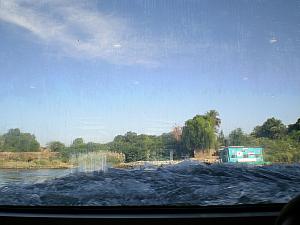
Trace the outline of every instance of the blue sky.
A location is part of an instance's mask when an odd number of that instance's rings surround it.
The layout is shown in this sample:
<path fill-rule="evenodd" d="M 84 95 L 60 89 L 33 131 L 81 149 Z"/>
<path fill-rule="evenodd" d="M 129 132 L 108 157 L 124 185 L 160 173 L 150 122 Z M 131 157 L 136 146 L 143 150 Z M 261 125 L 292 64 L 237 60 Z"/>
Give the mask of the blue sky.
<path fill-rule="evenodd" d="M 112 140 L 114 136 L 131 130 L 138 133 L 159 134 L 170 131 L 174 125 L 183 125 L 186 120 L 211 109 L 216 109 L 220 114 L 222 121 L 222 128 L 227 135 L 232 129 L 240 127 L 249 133 L 258 124 L 273 116 L 278 118 L 287 124 L 295 122 L 300 115 L 300 40 L 300 5 L 299 1 L 262 1 L 224 1 L 173 0 L 159 1 L 144 0 L 104 1 L 12 1 L 0 0 L 0 7 L 0 132 L 4 133 L 10 128 L 19 127 L 24 131 L 34 133 L 39 141 L 43 144 L 53 140 L 59 140 L 69 144 L 75 137 L 82 137 L 87 141 L 106 142 Z"/>

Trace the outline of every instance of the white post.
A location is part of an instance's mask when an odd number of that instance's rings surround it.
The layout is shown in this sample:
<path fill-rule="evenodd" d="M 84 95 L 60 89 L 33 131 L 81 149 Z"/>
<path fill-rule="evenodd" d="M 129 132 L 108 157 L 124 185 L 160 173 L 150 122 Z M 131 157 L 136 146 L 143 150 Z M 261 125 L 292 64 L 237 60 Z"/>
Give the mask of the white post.
<path fill-rule="evenodd" d="M 170 161 L 173 161 L 173 149 L 171 149 L 170 152 Z"/>

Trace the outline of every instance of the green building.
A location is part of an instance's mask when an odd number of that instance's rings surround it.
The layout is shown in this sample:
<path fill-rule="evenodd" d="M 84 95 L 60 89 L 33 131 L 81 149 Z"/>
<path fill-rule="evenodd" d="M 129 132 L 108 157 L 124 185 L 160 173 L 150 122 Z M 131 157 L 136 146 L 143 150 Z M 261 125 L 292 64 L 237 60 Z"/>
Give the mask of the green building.
<path fill-rule="evenodd" d="M 220 161 L 224 163 L 241 163 L 258 164 L 262 164 L 264 163 L 263 154 L 263 148 L 261 147 L 254 147 L 234 146 L 229 146 L 220 150 Z"/>

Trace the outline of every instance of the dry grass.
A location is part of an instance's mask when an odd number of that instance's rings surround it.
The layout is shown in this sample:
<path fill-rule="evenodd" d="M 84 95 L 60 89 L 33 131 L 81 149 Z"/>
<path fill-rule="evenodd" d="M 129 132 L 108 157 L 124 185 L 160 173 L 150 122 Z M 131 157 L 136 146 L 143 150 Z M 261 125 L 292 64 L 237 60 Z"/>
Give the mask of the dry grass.
<path fill-rule="evenodd" d="M 40 152 L 0 152 L 0 159 L 7 160 L 14 160 L 29 161 L 39 159 L 48 159 L 58 157 L 58 153 L 54 152 L 47 151 L 44 151 Z"/>
<path fill-rule="evenodd" d="M 0 169 L 44 169 L 71 168 L 78 165 L 72 161 L 67 162 L 63 161 L 59 156 L 59 153 L 55 152 L 47 151 L 41 151 L 39 152 L 0 152 Z M 115 152 L 101 152 L 97 154 L 101 154 L 106 155 L 107 161 L 113 165 L 118 164 L 124 162 L 125 158 L 124 154 L 119 153 Z M 97 157 L 93 154 L 96 154 L 94 151 L 94 153 L 90 153 L 92 157 Z M 82 154 L 86 156 L 88 155 Z"/>
<path fill-rule="evenodd" d="M 63 162 L 59 160 L 33 160 L 29 162 L 24 161 L 0 160 L 0 168 L 3 169 L 52 169 L 67 168 L 71 168 L 74 166 L 73 165 L 66 163 Z"/>
<path fill-rule="evenodd" d="M 58 157 L 58 153 L 46 151 L 41 151 L 43 152 L 0 152 L 0 168 L 3 169 L 29 169 L 60 168 L 70 168 L 74 166 L 72 164 L 61 161 Z"/>

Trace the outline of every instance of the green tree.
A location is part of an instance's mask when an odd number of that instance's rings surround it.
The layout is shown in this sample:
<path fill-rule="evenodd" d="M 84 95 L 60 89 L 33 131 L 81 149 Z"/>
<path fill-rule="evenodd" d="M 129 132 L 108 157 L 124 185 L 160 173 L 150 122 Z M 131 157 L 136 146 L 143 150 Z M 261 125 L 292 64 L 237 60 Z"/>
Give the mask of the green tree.
<path fill-rule="evenodd" d="M 234 130 L 229 134 L 228 140 L 228 144 L 232 146 L 254 146 L 258 145 L 257 141 L 254 137 L 243 132 L 244 131 L 240 128 L 238 128 Z"/>
<path fill-rule="evenodd" d="M 160 155 L 162 159 L 169 159 L 170 155 L 170 151 L 173 151 L 175 158 L 180 158 L 183 153 L 181 151 L 180 144 L 181 134 L 181 130 L 178 129 L 180 128 L 176 128 L 176 132 L 175 129 L 171 132 L 169 133 L 165 133 L 160 136 L 159 136 L 161 140 L 159 147 L 160 145 Z"/>
<path fill-rule="evenodd" d="M 115 150 L 124 154 L 125 156 L 125 161 L 128 162 L 141 160 L 145 160 L 146 158 L 145 154 L 141 151 L 141 145 L 137 143 L 137 134 L 133 132 L 128 132 L 124 135 L 119 135 L 115 137 L 113 142 L 112 145 Z"/>
<path fill-rule="evenodd" d="M 243 144 L 245 137 L 245 136 L 241 128 L 238 128 L 234 130 L 229 134 L 229 145 L 237 146 L 242 145 L 243 145 Z"/>
<path fill-rule="evenodd" d="M 268 119 L 262 124 L 264 125 L 260 126 L 256 126 L 252 134 L 256 137 L 261 138 L 259 137 L 264 137 L 272 139 L 278 139 L 283 138 L 286 134 L 287 130 L 285 125 L 282 122 L 282 121 L 273 117 Z"/>
<path fill-rule="evenodd" d="M 71 145 L 70 146 L 70 147 L 65 149 L 65 154 L 70 154 L 68 155 L 76 154 L 82 152 L 82 153 L 87 152 L 87 146 L 84 142 L 83 138 L 78 138 L 74 139 Z"/>
<path fill-rule="evenodd" d="M 203 151 L 207 149 L 210 149 L 216 145 L 216 124 L 211 118 L 206 116 L 207 115 L 196 115 L 194 118 L 189 120 L 185 122 L 185 126 L 183 127 L 182 136 L 182 140 L 184 145 L 188 151 L 190 155 L 193 155 L 193 152 L 198 149 Z"/>
<path fill-rule="evenodd" d="M 171 133 L 160 135 L 162 136 L 148 135 L 142 134 L 138 135 L 133 132 L 128 132 L 124 135 L 119 135 L 114 138 L 113 142 L 109 144 L 111 150 L 123 153 L 125 156 L 125 161 L 128 162 L 132 161 L 149 160 L 157 160 L 166 159 L 169 154 L 170 144 L 173 149 L 174 140 L 172 137 Z"/>
<path fill-rule="evenodd" d="M 0 151 L 3 151 L 4 149 L 4 144 L 5 140 L 3 136 L 4 135 L 0 135 Z"/>
<path fill-rule="evenodd" d="M 221 119 L 219 117 L 219 113 L 215 110 L 211 110 L 209 111 L 205 114 L 205 118 L 206 116 L 211 122 L 211 124 L 213 124 L 215 128 L 215 131 L 217 134 L 218 130 L 219 126 L 220 128 L 221 123 Z"/>
<path fill-rule="evenodd" d="M 274 162 L 279 163 L 289 163 L 300 162 L 300 145 L 292 140 L 286 139 L 287 140 L 281 139 L 280 139 L 259 138 L 258 141 L 259 145 L 263 147 L 265 149 L 264 153 L 264 157 L 266 161 Z"/>
<path fill-rule="evenodd" d="M 83 138 L 75 138 L 77 139 L 73 140 L 71 147 L 72 145 L 72 147 L 76 147 L 84 145 L 84 141 Z"/>
<path fill-rule="evenodd" d="M 295 131 L 299 131 L 300 129 L 300 118 L 298 118 L 297 122 L 293 124 L 288 125 L 288 131 L 289 133 Z"/>
<path fill-rule="evenodd" d="M 299 142 L 300 142 L 300 118 L 298 118 L 297 122 L 294 124 L 292 124 L 288 125 L 288 133 L 291 138 Z"/>
<path fill-rule="evenodd" d="M 298 130 L 299 131 L 295 131 L 297 130 L 293 131 L 290 133 L 289 134 L 290 137 L 294 140 L 298 142 L 300 142 L 300 131 Z"/>
<path fill-rule="evenodd" d="M 168 144 L 166 145 L 172 146 L 172 148 L 174 151 L 174 158 L 176 159 L 180 159 L 185 156 L 188 155 L 189 155 L 187 150 L 184 146 L 182 140 L 182 134 L 183 128 L 179 126 L 175 126 L 177 127 L 174 127 L 171 133 L 167 134 L 165 134 L 169 136 L 167 140 L 168 140 Z"/>
<path fill-rule="evenodd" d="M 50 150 L 56 152 L 60 152 L 64 151 L 66 147 L 64 146 L 66 145 L 58 141 L 54 141 L 49 143 L 48 142 L 47 146 Z"/>
<path fill-rule="evenodd" d="M 245 135 L 241 128 L 236 128 L 235 130 L 231 131 L 231 133 L 229 135 L 229 145 L 234 146 L 238 146 L 245 145 L 245 140 L 247 139 L 246 134 Z"/>
<path fill-rule="evenodd" d="M 92 142 L 88 142 L 86 145 L 86 150 L 89 152 L 100 151 L 104 151 L 108 150 L 108 146 L 105 144 L 96 143 Z"/>
<path fill-rule="evenodd" d="M 23 133 L 17 128 L 15 129 L 10 129 L 7 133 L 2 136 L 2 151 L 6 151 L 23 152 L 39 151 L 40 145 L 36 140 L 35 136 L 29 133 Z"/>
<path fill-rule="evenodd" d="M 223 130 L 221 130 L 219 134 L 217 139 L 218 141 L 218 145 L 221 146 L 226 146 L 227 144 L 227 142 L 224 135 Z"/>

